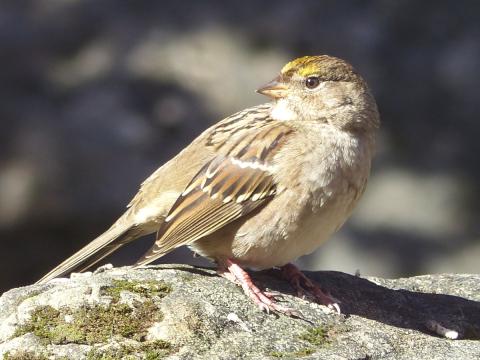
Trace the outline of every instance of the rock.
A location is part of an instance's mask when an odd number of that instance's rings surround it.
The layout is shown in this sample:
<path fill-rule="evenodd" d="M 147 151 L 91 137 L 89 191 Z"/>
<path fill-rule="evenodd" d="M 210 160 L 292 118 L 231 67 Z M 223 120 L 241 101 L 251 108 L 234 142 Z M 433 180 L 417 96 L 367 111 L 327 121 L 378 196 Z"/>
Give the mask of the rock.
<path fill-rule="evenodd" d="M 163 265 L 136 269 L 128 268 L 103 268 L 101 272 L 77 275 L 70 279 L 57 279 L 46 284 L 29 286 L 10 290 L 0 297 L 0 354 L 5 359 L 254 359 L 478 359 L 480 353 L 480 275 L 430 275 L 392 280 L 360 277 L 337 272 L 312 272 L 307 274 L 320 283 L 340 301 L 343 315 L 332 313 L 326 307 L 295 297 L 287 284 L 279 278 L 276 270 L 255 273 L 253 277 L 260 286 L 280 293 L 282 303 L 301 312 L 302 318 L 290 318 L 283 315 L 262 313 L 242 292 L 240 288 L 215 274 L 215 270 L 181 265 Z"/>

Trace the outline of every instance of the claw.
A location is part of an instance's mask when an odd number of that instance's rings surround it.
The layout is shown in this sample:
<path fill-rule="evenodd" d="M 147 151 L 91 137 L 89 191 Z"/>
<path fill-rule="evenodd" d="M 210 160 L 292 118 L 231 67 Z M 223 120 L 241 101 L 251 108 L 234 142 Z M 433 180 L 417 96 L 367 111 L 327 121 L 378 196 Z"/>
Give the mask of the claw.
<path fill-rule="evenodd" d="M 316 302 L 326 306 L 331 310 L 341 315 L 341 310 L 339 305 L 340 301 L 336 299 L 327 292 L 323 291 L 320 286 L 311 280 L 304 274 L 293 264 L 287 264 L 281 268 L 282 274 L 290 283 L 296 292 L 298 297 L 304 298 L 306 294 L 311 295 Z"/>
<path fill-rule="evenodd" d="M 293 309 L 279 305 L 275 301 L 275 296 L 278 295 L 273 292 L 262 292 L 253 282 L 248 273 L 232 260 L 226 259 L 224 268 L 219 268 L 218 273 L 222 276 L 235 283 L 241 285 L 246 295 L 249 296 L 260 309 L 268 314 L 271 312 L 281 313 L 290 316 L 300 317 L 299 313 Z"/>

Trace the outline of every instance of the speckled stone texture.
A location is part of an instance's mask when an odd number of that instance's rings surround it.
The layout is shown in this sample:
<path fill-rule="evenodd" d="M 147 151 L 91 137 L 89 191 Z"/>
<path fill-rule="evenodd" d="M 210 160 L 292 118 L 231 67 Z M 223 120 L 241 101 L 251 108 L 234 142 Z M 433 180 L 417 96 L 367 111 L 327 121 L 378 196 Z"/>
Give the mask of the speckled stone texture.
<path fill-rule="evenodd" d="M 253 277 L 261 287 L 278 292 L 281 303 L 299 310 L 303 316 L 298 318 L 260 312 L 238 287 L 215 274 L 215 270 L 181 265 L 164 265 L 134 270 L 128 267 L 102 270 L 95 273 L 76 274 L 70 279 L 57 279 L 45 285 L 35 285 L 9 290 L 0 299 L 0 354 L 5 359 L 161 359 L 374 359 L 480 359 L 480 275 L 430 275 L 393 280 L 359 277 L 337 272 L 315 272 L 307 273 L 341 302 L 342 315 L 332 313 L 325 307 L 294 296 L 288 284 L 281 280 L 277 270 L 255 273 Z M 456 341 L 434 332 L 440 326 L 459 336 Z"/>

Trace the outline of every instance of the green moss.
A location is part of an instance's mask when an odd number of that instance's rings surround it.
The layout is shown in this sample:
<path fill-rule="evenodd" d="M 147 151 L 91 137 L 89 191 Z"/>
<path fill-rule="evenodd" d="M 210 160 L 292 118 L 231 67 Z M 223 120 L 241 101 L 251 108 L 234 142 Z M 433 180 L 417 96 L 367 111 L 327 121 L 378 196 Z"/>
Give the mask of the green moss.
<path fill-rule="evenodd" d="M 52 329 L 55 328 L 60 320 L 61 313 L 57 310 L 50 306 L 42 306 L 37 308 L 32 312 L 29 320 L 24 324 L 18 327 L 15 332 L 14 337 L 17 337 L 27 333 L 32 333 L 41 338 L 50 337 Z"/>
<path fill-rule="evenodd" d="M 310 355 L 314 353 L 315 351 L 315 349 L 311 348 L 304 348 L 294 352 L 293 355 L 296 357 L 302 357 Z"/>
<path fill-rule="evenodd" d="M 319 346 L 320 345 L 324 345 L 328 343 L 329 343 L 329 338 L 328 334 L 329 332 L 329 328 L 318 327 L 314 327 L 309 329 L 304 333 L 299 336 L 300 339 L 308 342 L 313 345 Z"/>
<path fill-rule="evenodd" d="M 114 302 L 118 302 L 120 299 L 120 295 L 122 291 L 126 291 L 134 293 L 146 297 L 158 297 L 162 298 L 171 292 L 171 286 L 162 281 L 145 281 L 139 282 L 124 280 L 114 280 L 111 286 L 106 287 L 102 292 L 106 295 L 111 296 Z"/>
<path fill-rule="evenodd" d="M 18 350 L 20 351 L 11 352 L 7 352 L 3 354 L 3 360 L 48 360 L 47 356 L 43 354 L 36 354 L 22 350 Z"/>
<path fill-rule="evenodd" d="M 147 360 L 161 359 L 171 353 L 172 349 L 170 343 L 160 340 L 156 341 L 142 344 L 141 350 L 144 354 L 144 358 Z"/>
<path fill-rule="evenodd" d="M 124 359 L 127 355 L 128 354 L 124 354 L 120 351 L 104 352 L 95 351 L 97 350 L 93 349 L 87 354 L 86 360 L 107 360 Z"/>
<path fill-rule="evenodd" d="M 30 298 L 36 297 L 37 296 L 43 292 L 39 290 L 32 290 L 25 295 L 20 298 L 20 302 L 19 303 L 24 301 Z"/>
<path fill-rule="evenodd" d="M 288 356 L 289 353 L 282 352 L 278 351 L 273 351 L 268 354 L 268 355 L 274 358 L 281 358 L 287 356 Z"/>
<path fill-rule="evenodd" d="M 270 357 L 277 358 L 294 359 L 304 357 L 315 353 L 317 347 L 324 346 L 330 344 L 330 336 L 332 332 L 332 325 L 327 325 L 323 327 L 314 327 L 310 328 L 303 333 L 298 336 L 298 339 L 309 343 L 309 346 L 307 346 L 295 351 L 273 351 L 268 354 Z"/>
<path fill-rule="evenodd" d="M 114 303 L 107 307 L 100 306 L 84 307 L 73 311 L 68 309 L 57 310 L 49 306 L 40 307 L 34 310 L 29 321 L 17 329 L 15 336 L 19 336 L 28 333 L 32 333 L 51 344 L 65 344 L 69 343 L 86 344 L 93 344 L 105 342 L 115 336 L 119 336 L 140 341 L 145 337 L 148 328 L 153 322 L 162 320 L 162 314 L 152 300 L 148 299 L 142 303 L 138 303 L 132 308 L 125 304 Z"/>
<path fill-rule="evenodd" d="M 108 360 L 123 359 L 128 358 L 128 356 L 134 353 L 133 346 L 122 345 L 119 347 L 112 347 L 105 350 L 101 350 L 94 348 L 89 351 L 86 356 L 86 360 Z"/>
<path fill-rule="evenodd" d="M 163 281 L 134 282 L 125 280 L 115 280 L 112 285 L 103 289 L 104 294 L 112 297 L 112 303 L 108 306 L 97 305 L 93 306 L 85 306 L 75 310 L 65 309 L 58 310 L 50 306 L 39 307 L 33 311 L 29 320 L 17 329 L 15 336 L 20 336 L 26 333 L 32 333 L 50 344 L 65 344 L 69 343 L 86 344 L 92 344 L 103 343 L 115 336 L 141 341 L 145 338 L 147 329 L 152 323 L 162 320 L 163 316 L 153 301 L 152 297 L 164 297 L 171 291 L 171 287 Z M 140 295 L 146 300 L 136 302 L 132 307 L 126 304 L 119 303 L 121 291 L 129 291 Z"/>
<path fill-rule="evenodd" d="M 87 355 L 87 360 L 110 360 L 135 358 L 135 359 L 139 357 L 143 359 L 149 360 L 162 359 L 172 352 L 171 344 L 165 341 L 159 340 L 157 341 L 145 342 L 138 346 L 132 345 L 127 345 L 123 344 L 119 347 L 106 349 L 107 350 L 92 349 Z"/>

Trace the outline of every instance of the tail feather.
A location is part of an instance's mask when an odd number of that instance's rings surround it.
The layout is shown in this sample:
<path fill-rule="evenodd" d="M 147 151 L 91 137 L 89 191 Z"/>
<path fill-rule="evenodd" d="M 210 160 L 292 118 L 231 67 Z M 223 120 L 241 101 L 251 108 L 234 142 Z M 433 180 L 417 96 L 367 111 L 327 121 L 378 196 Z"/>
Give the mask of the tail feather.
<path fill-rule="evenodd" d="M 64 275 L 81 266 L 81 271 L 87 270 L 90 267 L 123 245 L 138 237 L 138 234 L 132 234 L 130 230 L 130 226 L 121 226 L 115 225 L 81 249 L 73 255 L 64 261 L 40 279 L 37 284 L 46 282 L 54 278 Z"/>
<path fill-rule="evenodd" d="M 81 266 L 76 268 L 74 272 L 81 272 L 79 273 L 86 271 L 92 267 L 100 261 L 118 249 L 126 243 L 127 242 L 123 242 L 119 244 L 114 245 L 116 246 L 111 245 L 106 247 L 100 251 L 87 261 L 82 264 Z"/>
<path fill-rule="evenodd" d="M 155 253 L 151 253 L 153 252 L 151 251 L 148 252 L 144 255 L 134 264 L 134 268 L 136 268 L 144 266 L 149 264 L 163 256 L 173 250 L 174 249 L 170 249 L 167 251 Z"/>

